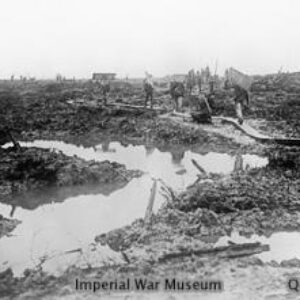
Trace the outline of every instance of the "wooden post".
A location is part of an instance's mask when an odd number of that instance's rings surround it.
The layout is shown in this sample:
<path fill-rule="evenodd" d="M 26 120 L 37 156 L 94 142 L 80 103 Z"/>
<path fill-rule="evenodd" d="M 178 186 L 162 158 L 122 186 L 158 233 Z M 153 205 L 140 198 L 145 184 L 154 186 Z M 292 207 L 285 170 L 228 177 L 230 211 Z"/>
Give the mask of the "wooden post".
<path fill-rule="evenodd" d="M 191 159 L 192 162 L 195 167 L 202 173 L 206 175 L 208 173 L 193 159 Z"/>
<path fill-rule="evenodd" d="M 7 132 L 6 132 L 8 137 L 9 137 L 12 142 L 14 146 L 15 150 L 19 151 L 21 150 L 21 146 L 20 145 L 14 138 L 9 130 L 7 130 Z"/>
<path fill-rule="evenodd" d="M 153 209 L 154 201 L 155 201 L 155 197 L 157 186 L 157 179 L 154 179 L 154 181 L 151 190 L 149 199 L 148 204 L 145 215 L 144 220 L 145 224 L 149 224 L 150 223 Z"/>

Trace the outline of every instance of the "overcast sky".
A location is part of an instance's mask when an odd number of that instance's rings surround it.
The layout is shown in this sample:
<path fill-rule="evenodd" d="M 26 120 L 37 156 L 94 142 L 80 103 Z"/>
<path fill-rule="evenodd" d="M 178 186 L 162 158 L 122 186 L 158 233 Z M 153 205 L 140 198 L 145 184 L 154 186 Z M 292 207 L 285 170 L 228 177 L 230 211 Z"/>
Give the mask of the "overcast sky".
<path fill-rule="evenodd" d="M 207 64 L 215 71 L 217 61 L 217 73 L 222 73 L 226 67 L 233 66 L 248 74 L 277 72 L 282 66 L 284 71 L 300 71 L 300 1 L 296 0 L 145 0 L 1 0 L 0 21 L 1 42 L 0 53 L 0 78 L 7 77 L 11 74 L 49 78 L 58 73 L 68 77 L 90 77 L 92 72 L 115 72 L 122 76 L 143 76 L 146 70 L 156 76 L 186 72 L 191 68 L 199 69 Z"/>

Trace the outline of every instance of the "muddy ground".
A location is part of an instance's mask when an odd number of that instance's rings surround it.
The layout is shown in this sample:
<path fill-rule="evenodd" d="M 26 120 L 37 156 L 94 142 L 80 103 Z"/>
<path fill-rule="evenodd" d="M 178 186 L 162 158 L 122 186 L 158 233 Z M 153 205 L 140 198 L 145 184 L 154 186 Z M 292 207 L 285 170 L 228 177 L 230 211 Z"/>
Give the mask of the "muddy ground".
<path fill-rule="evenodd" d="M 225 293 L 219 299 L 297 299 L 286 288 L 286 282 L 289 276 L 299 276 L 300 260 L 265 263 L 255 256 L 233 257 L 219 255 L 207 256 L 190 255 L 173 259 L 158 260 L 168 253 L 185 253 L 191 250 L 210 250 L 219 237 L 238 231 L 241 235 L 262 234 L 267 235 L 284 230 L 300 230 L 299 197 L 300 175 L 299 148 L 261 145 L 251 139 L 245 138 L 229 126 L 224 124 L 198 126 L 182 123 L 175 119 L 163 118 L 156 112 L 151 111 L 105 108 L 97 104 L 96 92 L 84 84 L 76 87 L 41 84 L 35 86 L 3 87 L 2 99 L 14 99 L 17 105 L 8 105 L 8 114 L 1 117 L 14 126 L 15 134 L 22 140 L 41 138 L 53 138 L 68 141 L 80 140 L 80 136 L 90 134 L 90 144 L 95 145 L 98 138 L 108 137 L 113 140 L 125 140 L 129 143 L 145 144 L 150 143 L 166 150 L 172 146 L 201 148 L 201 151 L 256 153 L 268 155 L 270 163 L 264 168 L 251 170 L 239 169 L 227 176 L 216 176 L 212 174 L 202 174 L 202 180 L 178 195 L 166 187 L 166 203 L 152 219 L 150 224 L 145 224 L 143 220 L 137 220 L 126 227 L 95 237 L 95 242 L 108 245 L 114 250 L 123 253 L 124 263 L 100 268 L 83 270 L 72 268 L 59 277 L 50 276 L 39 270 L 28 270 L 22 278 L 15 278 L 10 269 L 0 275 L 0 286 L 1 296 L 17 296 L 21 299 L 63 297 L 67 299 L 96 298 L 92 293 L 78 293 L 74 288 L 74 281 L 78 276 L 87 279 L 114 277 L 122 278 L 130 275 L 151 277 L 156 279 L 179 275 L 185 278 L 221 278 L 225 283 Z M 8 149 L 1 152 L 10 167 L 5 170 L 5 163 L 0 163 L 4 171 L 1 175 L 3 193 L 8 196 L 16 190 L 38 189 L 45 185 L 76 185 L 88 182 L 125 181 L 139 174 L 125 170 L 121 165 L 107 162 L 93 163 L 39 149 L 24 149 L 22 154 L 16 154 Z M 300 95 L 299 90 L 270 82 L 261 77 L 252 91 L 251 106 L 246 112 L 247 122 L 263 132 L 275 135 L 299 137 Z M 216 93 L 214 110 L 217 115 L 234 115 L 233 105 L 228 103 L 228 97 L 222 92 Z M 80 98 L 92 101 L 92 106 L 85 101 L 78 105 L 68 104 L 66 100 Z M 27 168 L 33 164 L 39 167 Z M 167 299 L 165 295 L 161 295 L 162 299 Z M 138 98 L 134 103 L 141 103 Z M 40 174 L 47 174 L 45 179 Z M 174 298 L 181 298 L 177 293 Z M 128 92 L 128 98 L 133 96 Z"/>
<path fill-rule="evenodd" d="M 124 166 L 114 162 L 105 161 L 101 162 L 90 161 L 86 161 L 77 157 L 69 157 L 60 152 L 55 152 L 47 149 L 31 148 L 24 148 L 20 151 L 16 151 L 11 147 L 6 149 L 0 149 L 1 156 L 0 169 L 0 198 L 2 202 L 9 202 L 12 198 L 17 196 L 22 193 L 48 187 L 76 186 L 86 184 L 90 184 L 127 183 L 133 178 L 141 175 L 140 171 L 127 170 Z"/>
<path fill-rule="evenodd" d="M 300 259 L 265 262 L 252 255 L 242 255 L 224 252 L 198 255 L 188 253 L 212 249 L 219 237 L 227 235 L 234 231 L 246 236 L 256 234 L 269 236 L 276 231 L 300 230 L 299 193 L 299 152 L 293 148 L 277 150 L 270 159 L 270 164 L 265 168 L 248 171 L 237 170 L 234 174 L 219 178 L 212 175 L 207 175 L 211 180 L 193 185 L 186 191 L 177 195 L 167 188 L 166 203 L 152 219 L 150 224 L 145 224 L 143 219 L 136 220 L 130 225 L 95 237 L 96 243 L 105 244 L 115 251 L 121 252 L 125 262 L 99 268 L 93 268 L 82 270 L 73 267 L 60 277 L 49 276 L 38 270 L 26 272 L 24 278 L 16 279 L 9 270 L 3 275 L 6 286 L 6 294 L 19 294 L 21 290 L 26 300 L 26 295 L 37 299 L 41 297 L 63 297 L 67 299 L 95 299 L 101 294 L 94 294 L 89 291 L 75 291 L 74 284 L 76 278 L 87 280 L 99 280 L 107 278 L 125 278 L 131 276 L 152 278 L 156 280 L 177 277 L 185 280 L 206 279 L 220 279 L 224 281 L 225 291 L 219 295 L 210 298 L 205 294 L 201 294 L 204 299 L 231 299 L 296 299 L 297 295 L 290 292 L 286 287 L 288 279 L 293 276 L 299 276 Z M 120 299 L 135 299 L 135 294 L 119 294 Z M 154 296 L 163 299 L 168 299 L 168 295 L 161 293 Z M 181 294 L 173 294 L 172 299 L 181 299 Z M 151 296 L 142 294 L 147 299 Z M 197 296 L 189 294 L 192 299 Z"/>
<path fill-rule="evenodd" d="M 89 134 L 93 138 L 103 139 L 108 137 L 112 140 L 129 140 L 136 143 L 152 143 L 159 147 L 167 147 L 167 145 L 185 145 L 189 147 L 206 147 L 211 151 L 215 150 L 222 152 L 240 149 L 241 143 L 232 136 L 224 135 L 224 131 L 231 127 L 221 124 L 215 128 L 219 130 L 208 131 L 198 126 L 190 126 L 169 118 L 160 118 L 160 113 L 156 111 L 129 109 L 113 107 L 103 107 L 100 100 L 90 95 L 94 91 L 84 86 L 80 88 L 67 85 L 38 83 L 28 86 L 4 86 L 0 92 L 4 108 L 0 112 L 0 123 L 5 124 L 12 128 L 14 133 L 20 140 L 41 138 L 46 139 L 78 140 L 82 136 Z M 165 105 L 167 109 L 172 110 L 172 101 L 167 97 L 163 95 L 161 100 L 155 101 Z M 78 104 L 71 103 L 67 100 L 77 101 L 77 96 L 85 93 L 86 97 Z M 130 101 L 134 104 L 143 104 L 143 94 L 139 98 Z M 217 105 L 222 106 L 224 99 L 222 98 Z M 221 111 L 216 107 L 215 113 L 220 115 Z M 233 106 L 228 110 L 233 112 Z M 250 151 L 254 150 L 248 145 Z M 111 98 L 111 102 L 117 99 Z"/>

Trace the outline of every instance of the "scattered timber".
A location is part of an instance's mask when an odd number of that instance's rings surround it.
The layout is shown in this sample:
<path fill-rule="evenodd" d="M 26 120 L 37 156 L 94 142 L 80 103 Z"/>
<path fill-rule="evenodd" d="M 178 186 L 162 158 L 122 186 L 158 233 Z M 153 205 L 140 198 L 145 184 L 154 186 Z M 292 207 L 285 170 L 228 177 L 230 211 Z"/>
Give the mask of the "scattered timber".
<path fill-rule="evenodd" d="M 158 107 L 152 107 L 152 108 L 147 106 L 135 105 L 120 103 L 109 103 L 105 106 L 109 107 L 126 108 L 131 109 L 146 110 L 153 111 L 166 112 L 166 109 L 165 109 Z"/>
<path fill-rule="evenodd" d="M 231 244 L 227 246 L 216 247 L 209 249 L 190 250 L 179 252 L 167 253 L 157 259 L 162 262 L 172 259 L 188 257 L 193 255 L 198 256 L 208 256 L 210 255 L 217 256 L 220 258 L 235 258 L 239 257 L 248 256 L 261 253 L 270 250 L 269 245 L 258 243 Z"/>

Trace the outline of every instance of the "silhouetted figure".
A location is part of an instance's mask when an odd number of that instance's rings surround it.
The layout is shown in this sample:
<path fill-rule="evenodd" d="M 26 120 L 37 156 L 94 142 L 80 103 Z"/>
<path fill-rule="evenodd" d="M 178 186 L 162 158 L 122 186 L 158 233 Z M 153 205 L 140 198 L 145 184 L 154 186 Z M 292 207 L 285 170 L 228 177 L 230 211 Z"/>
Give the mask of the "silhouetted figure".
<path fill-rule="evenodd" d="M 110 83 L 108 81 L 104 81 L 104 79 L 101 83 L 101 93 L 104 105 L 107 105 L 107 101 L 108 95 L 110 91 Z"/>
<path fill-rule="evenodd" d="M 185 88 L 183 83 L 181 82 L 174 81 L 170 83 L 170 94 L 175 103 L 175 109 L 176 111 L 180 111 L 182 106 L 182 103 L 185 92 Z"/>
<path fill-rule="evenodd" d="M 150 107 L 153 108 L 153 94 L 154 88 L 152 82 L 151 82 L 146 79 L 144 81 L 145 102 L 144 106 L 146 107 L 149 100 L 150 100 Z"/>
<path fill-rule="evenodd" d="M 238 153 L 235 158 L 234 167 L 234 172 L 238 172 L 243 171 L 243 158 L 241 153 Z"/>
<path fill-rule="evenodd" d="M 249 95 L 247 91 L 243 88 L 236 84 L 232 86 L 232 88 L 234 96 L 235 108 L 239 124 L 242 125 L 244 120 L 243 117 L 243 113 L 242 111 L 245 104 L 249 105 Z"/>

